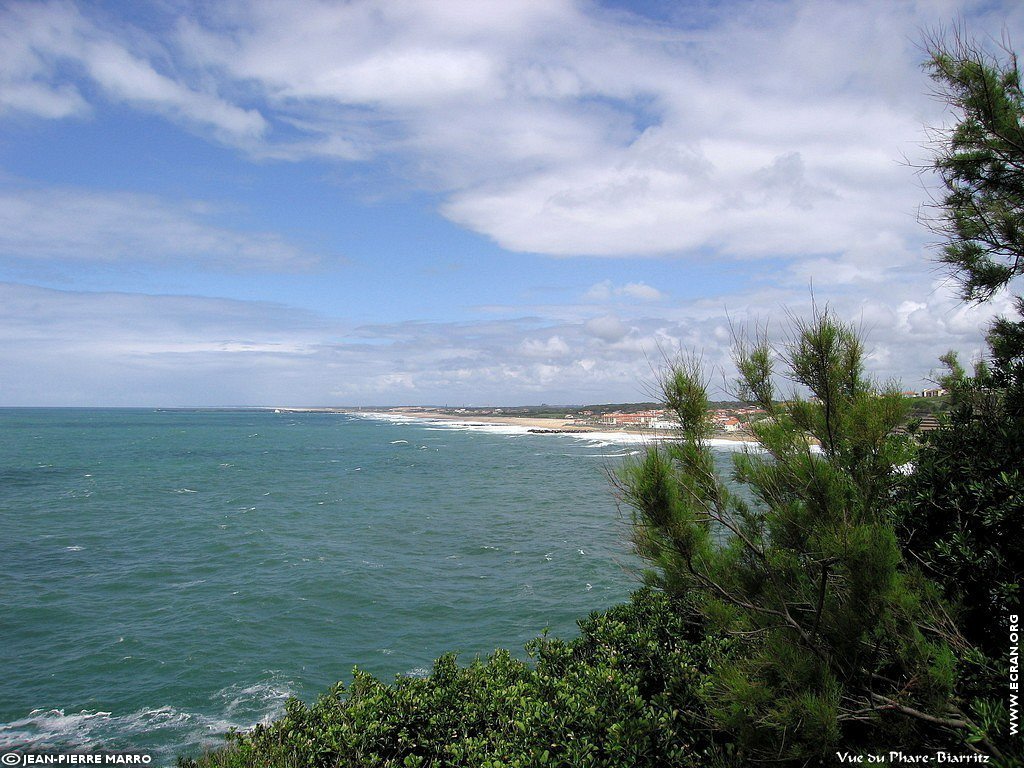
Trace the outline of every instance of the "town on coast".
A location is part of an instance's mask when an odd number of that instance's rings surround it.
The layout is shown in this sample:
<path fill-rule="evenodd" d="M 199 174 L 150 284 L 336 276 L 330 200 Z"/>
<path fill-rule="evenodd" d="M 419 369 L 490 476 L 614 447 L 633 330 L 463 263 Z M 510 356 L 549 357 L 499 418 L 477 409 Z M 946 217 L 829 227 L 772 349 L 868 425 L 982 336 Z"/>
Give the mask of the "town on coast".
<path fill-rule="evenodd" d="M 376 414 L 387 417 L 444 421 L 472 426 L 502 426 L 517 427 L 534 434 L 565 434 L 606 433 L 654 437 L 670 436 L 679 426 L 668 411 L 652 403 L 558 407 L 549 406 L 473 407 L 425 406 L 291 408 L 274 408 L 281 412 L 331 412 L 364 415 Z M 753 440 L 747 426 L 765 413 L 760 408 L 741 404 L 732 404 L 714 408 L 711 415 L 715 430 L 713 438 L 740 441 Z"/>
<path fill-rule="evenodd" d="M 652 437 L 670 437 L 679 428 L 672 414 L 658 403 L 645 402 L 578 406 L 520 406 L 452 407 L 445 405 L 297 408 L 274 408 L 282 412 L 329 412 L 365 415 L 377 414 L 385 417 L 444 421 L 472 426 L 502 426 L 517 427 L 534 434 L 563 434 L 608 433 Z M 712 439 L 742 442 L 754 442 L 751 425 L 765 416 L 764 410 L 757 406 L 735 401 L 710 403 L 709 415 L 713 429 Z M 937 425 L 935 413 L 944 409 L 947 403 L 947 391 L 935 388 L 919 391 L 902 392 L 903 396 L 912 400 L 911 419 L 922 431 L 930 430 Z"/>

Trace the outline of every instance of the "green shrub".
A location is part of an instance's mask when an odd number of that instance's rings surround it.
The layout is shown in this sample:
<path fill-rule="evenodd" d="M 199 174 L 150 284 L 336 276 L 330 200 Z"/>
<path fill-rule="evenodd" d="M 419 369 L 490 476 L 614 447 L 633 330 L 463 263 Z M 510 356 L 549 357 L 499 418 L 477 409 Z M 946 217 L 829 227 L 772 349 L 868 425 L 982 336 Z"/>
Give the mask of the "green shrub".
<path fill-rule="evenodd" d="M 542 636 L 527 647 L 533 663 L 517 660 L 504 649 L 460 667 L 453 654 L 440 657 L 426 678 L 399 676 L 389 685 L 357 669 L 349 686 L 338 684 L 309 707 L 296 699 L 288 703 L 283 718 L 230 737 L 227 747 L 198 759 L 181 759 L 179 765 L 192 767 L 319 766 L 491 766 L 509 768 L 520 766 L 704 766 L 716 764 L 716 748 L 706 731 L 702 699 L 708 671 L 727 650 L 723 641 L 704 636 L 664 594 L 646 589 L 635 593 L 629 603 L 580 621 L 581 636 L 569 642 Z"/>

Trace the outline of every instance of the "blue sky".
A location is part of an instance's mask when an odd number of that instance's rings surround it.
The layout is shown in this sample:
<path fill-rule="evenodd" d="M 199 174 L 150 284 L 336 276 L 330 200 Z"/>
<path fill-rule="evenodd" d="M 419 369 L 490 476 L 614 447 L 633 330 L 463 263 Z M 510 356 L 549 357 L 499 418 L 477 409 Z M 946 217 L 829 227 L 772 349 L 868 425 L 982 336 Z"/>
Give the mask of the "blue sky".
<path fill-rule="evenodd" d="M 1008 307 L 1005 296 L 982 308 L 964 306 L 931 259 L 930 236 L 916 218 L 933 182 L 912 168 L 926 160 L 927 129 L 950 124 L 922 69 L 921 33 L 960 20 L 976 38 L 1024 30 L 1024 12 L 1012 2 L 589 2 L 565 0 L 410 0 L 334 2 L 72 2 L 0 4 L 0 405 L 318 405 L 579 403 L 646 399 L 657 362 L 681 349 L 698 351 L 728 378 L 729 324 L 766 322 L 781 339 L 787 310 L 805 313 L 813 297 L 867 330 L 873 374 L 918 389 L 949 347 L 976 356 L 987 317 Z"/>

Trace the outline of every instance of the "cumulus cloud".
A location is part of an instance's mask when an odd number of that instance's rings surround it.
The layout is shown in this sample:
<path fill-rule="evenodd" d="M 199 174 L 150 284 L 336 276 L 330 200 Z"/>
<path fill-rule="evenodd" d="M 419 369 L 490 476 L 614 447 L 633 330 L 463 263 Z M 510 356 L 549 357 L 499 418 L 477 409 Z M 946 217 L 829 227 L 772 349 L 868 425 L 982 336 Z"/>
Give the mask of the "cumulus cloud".
<path fill-rule="evenodd" d="M 584 325 L 585 330 L 589 335 L 606 342 L 620 342 L 627 334 L 630 330 L 619 318 L 614 315 L 609 314 L 587 320 Z"/>
<path fill-rule="evenodd" d="M 605 280 L 590 287 L 584 294 L 584 299 L 588 301 L 601 302 L 606 302 L 615 298 L 622 297 L 644 302 L 661 300 L 665 297 L 660 291 L 642 281 L 627 283 L 620 286 L 614 285 L 611 280 Z"/>
<path fill-rule="evenodd" d="M 623 294 L 632 298 L 644 301 L 657 301 L 664 298 L 660 291 L 642 282 L 636 283 L 629 283 L 622 287 Z"/>
<path fill-rule="evenodd" d="M 593 4 L 569 2 L 393 3 L 369 0 L 338 4 L 299 0 L 183 7 L 170 39 L 149 30 L 124 28 L 65 3 L 12 4 L 7 12 L 3 98 L 8 106 L 51 118 L 77 114 L 88 108 L 84 77 L 108 97 L 214 130 L 220 138 L 261 157 L 360 161 L 389 158 L 392 172 L 441 193 L 441 213 L 510 250 L 559 255 L 715 254 L 728 257 L 842 254 L 870 233 L 886 232 L 906 243 L 921 239 L 912 215 L 919 195 L 911 172 L 899 161 L 917 151 L 923 122 L 939 122 L 939 107 L 924 96 L 913 31 L 948 21 L 948 10 L 925 4 L 778 3 L 748 14 L 689 8 L 694 18 L 667 25 Z M 1021 11 L 1004 7 L 1002 22 L 1011 27 L 1021 24 Z"/>
<path fill-rule="evenodd" d="M 559 358 L 564 357 L 570 353 L 570 348 L 566 342 L 558 336 L 551 336 L 545 342 L 537 339 L 525 339 L 520 346 L 521 352 L 526 356 L 532 358 Z"/>
<path fill-rule="evenodd" d="M 610 280 L 605 280 L 590 287 L 583 296 L 584 300 L 591 301 L 601 302 L 610 300 L 614 294 L 612 283 Z"/>
<path fill-rule="evenodd" d="M 921 238 L 911 215 L 918 195 L 912 174 L 899 161 L 919 144 L 922 120 L 939 116 L 920 86 L 919 53 L 907 32 L 946 20 L 930 7 L 901 4 L 786 3 L 752 14 L 709 14 L 692 25 L 662 26 L 629 14 L 609 14 L 596 5 L 568 3 L 481 3 L 468 7 L 425 2 L 324 4 L 273 2 L 235 9 L 228 19 L 181 22 L 180 43 L 196 66 L 260 88 L 269 114 L 302 122 L 309 142 L 280 146 L 268 135 L 263 152 L 309 152 L 333 139 L 361 157 L 399 156 L 406 174 L 443 192 L 442 214 L 512 250 L 558 255 L 714 254 L 745 258 L 797 254 L 831 255 L 856 246 L 865 233 L 889 232 L 903 241 Z"/>

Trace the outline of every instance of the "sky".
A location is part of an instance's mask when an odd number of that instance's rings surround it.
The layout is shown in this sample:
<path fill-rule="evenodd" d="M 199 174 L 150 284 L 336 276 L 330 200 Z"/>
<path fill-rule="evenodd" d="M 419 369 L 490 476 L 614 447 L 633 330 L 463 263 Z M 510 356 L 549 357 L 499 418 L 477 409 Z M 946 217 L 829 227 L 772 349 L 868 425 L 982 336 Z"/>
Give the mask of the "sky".
<path fill-rule="evenodd" d="M 928 386 L 948 348 L 976 359 L 990 317 L 1010 310 L 1005 294 L 983 306 L 965 305 L 936 261 L 936 238 L 921 222 L 937 184 L 926 171 L 932 139 L 955 121 L 923 71 L 923 35 L 960 24 L 977 40 L 1024 39 L 1024 7 L 1015 2 L 764 0 L 759 2 L 542 0 L 229 0 L 11 1 L 0 2 L 0 406 L 305 406 L 581 404 L 648 400 L 660 365 L 679 354 L 701 354 L 716 397 L 729 395 L 731 333 L 760 326 L 784 344 L 788 319 L 824 305 L 865 333 L 870 374 L 910 390 Z"/>

